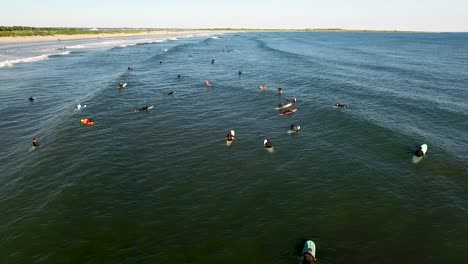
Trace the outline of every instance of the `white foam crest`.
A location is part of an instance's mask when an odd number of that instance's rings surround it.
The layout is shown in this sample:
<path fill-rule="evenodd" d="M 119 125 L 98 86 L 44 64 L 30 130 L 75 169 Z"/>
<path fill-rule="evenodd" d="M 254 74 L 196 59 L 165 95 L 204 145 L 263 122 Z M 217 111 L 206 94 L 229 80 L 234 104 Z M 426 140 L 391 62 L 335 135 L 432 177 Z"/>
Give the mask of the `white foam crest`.
<path fill-rule="evenodd" d="M 71 45 L 73 46 L 68 46 L 65 48 L 70 49 L 83 49 L 87 47 L 83 45 Z"/>
<path fill-rule="evenodd" d="M 50 56 L 59 56 L 66 55 L 70 53 L 70 51 L 65 51 L 65 52 L 49 54 L 46 54 L 32 57 L 17 59 L 12 60 L 8 60 L 0 62 L 0 68 L 5 67 L 11 67 L 15 65 L 15 64 L 24 63 L 28 63 L 40 61 L 49 59 Z"/>

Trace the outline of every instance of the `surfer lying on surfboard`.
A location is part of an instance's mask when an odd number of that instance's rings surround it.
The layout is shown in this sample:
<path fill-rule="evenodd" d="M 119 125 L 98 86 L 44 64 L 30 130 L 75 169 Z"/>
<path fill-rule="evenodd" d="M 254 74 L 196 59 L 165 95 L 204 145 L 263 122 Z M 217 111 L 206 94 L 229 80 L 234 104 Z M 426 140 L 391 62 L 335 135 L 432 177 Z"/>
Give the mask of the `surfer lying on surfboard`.
<path fill-rule="evenodd" d="M 133 110 L 136 112 L 148 111 L 150 108 L 148 105 L 145 105 L 145 106 L 139 109 Z"/>
<path fill-rule="evenodd" d="M 36 137 L 33 137 L 32 145 L 35 147 L 38 147 L 39 146 L 39 142 L 38 144 Z"/>
<path fill-rule="evenodd" d="M 336 105 L 335 103 L 335 107 L 340 108 L 348 108 L 348 105 L 346 104 L 341 104 L 337 103 Z"/>
<path fill-rule="evenodd" d="M 298 110 L 296 109 L 287 109 L 287 110 L 280 113 L 278 114 L 283 115 L 289 115 L 294 113 Z"/>

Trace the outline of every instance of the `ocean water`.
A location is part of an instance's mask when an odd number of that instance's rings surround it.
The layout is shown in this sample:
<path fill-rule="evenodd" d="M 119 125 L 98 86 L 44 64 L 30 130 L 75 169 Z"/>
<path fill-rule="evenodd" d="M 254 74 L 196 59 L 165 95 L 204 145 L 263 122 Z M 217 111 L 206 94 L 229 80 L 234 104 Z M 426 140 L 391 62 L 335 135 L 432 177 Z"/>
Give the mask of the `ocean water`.
<path fill-rule="evenodd" d="M 468 258 L 468 102 L 468 34 L 262 33 L 232 33 L 221 35 L 176 36 L 154 39 L 146 37 L 9 45 L 0 45 L 0 133 L 1 137 L 0 168 L 0 263 L 296 263 L 305 240 L 315 240 L 319 263 L 465 263 Z M 294 115 L 280 116 L 274 107 L 292 95 L 298 98 Z M 412 162 L 413 152 L 424 142 L 429 146 L 427 154 L 417 165 Z M 238 139 L 228 148 L 222 140 L 229 129 L 235 129 Z M 274 152 L 269 154 L 261 145 L 265 136 L 273 140 Z M 293 122 L 303 128 L 295 136 L 286 133 Z M 79 121 L 84 117 L 94 119 L 95 126 L 84 126 Z M 132 112 L 145 105 L 155 105 L 149 112 Z M 37 137 L 41 147 L 31 149 L 32 137 Z M 348 109 L 335 109 L 334 103 L 350 104 Z M 268 84 L 268 92 L 259 91 L 260 84 Z M 117 89 L 118 82 L 129 83 L 125 89 Z M 282 96 L 275 93 L 278 86 L 284 87 Z M 211 80 L 212 88 L 205 87 L 205 80 Z M 38 98 L 32 103 L 27 100 L 30 95 Z M 78 103 L 88 107 L 77 111 Z"/>

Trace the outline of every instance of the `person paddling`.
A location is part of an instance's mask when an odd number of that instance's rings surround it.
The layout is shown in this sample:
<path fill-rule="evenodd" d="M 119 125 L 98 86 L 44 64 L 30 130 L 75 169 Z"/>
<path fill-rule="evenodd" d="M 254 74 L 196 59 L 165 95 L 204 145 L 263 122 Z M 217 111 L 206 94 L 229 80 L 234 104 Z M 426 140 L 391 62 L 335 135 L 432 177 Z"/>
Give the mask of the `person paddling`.
<path fill-rule="evenodd" d="M 148 111 L 149 110 L 149 106 L 147 105 L 145 105 L 145 106 L 137 110 L 134 111 L 137 112 Z"/>
<path fill-rule="evenodd" d="M 36 137 L 33 137 L 32 144 L 34 147 L 38 147 L 39 145 L 38 141 L 37 141 Z"/>
<path fill-rule="evenodd" d="M 340 108 L 348 108 L 348 105 L 346 104 L 341 104 L 337 103 L 336 105 L 335 103 L 335 107 Z"/>

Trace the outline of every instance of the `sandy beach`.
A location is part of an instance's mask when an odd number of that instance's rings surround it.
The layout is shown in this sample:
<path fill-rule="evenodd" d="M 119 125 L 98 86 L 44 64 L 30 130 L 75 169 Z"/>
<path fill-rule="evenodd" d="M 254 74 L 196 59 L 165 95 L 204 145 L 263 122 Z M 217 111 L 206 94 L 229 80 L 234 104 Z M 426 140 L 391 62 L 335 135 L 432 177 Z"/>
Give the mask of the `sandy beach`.
<path fill-rule="evenodd" d="M 27 43 L 42 42 L 65 41 L 73 40 L 90 39 L 110 38 L 119 37 L 144 36 L 159 35 L 189 34 L 217 33 L 226 32 L 221 30 L 159 30 L 157 31 L 138 32 L 128 33 L 111 33 L 89 34 L 65 35 L 38 36 L 32 36 L 10 37 L 0 37 L 0 44 L 14 44 Z"/>

